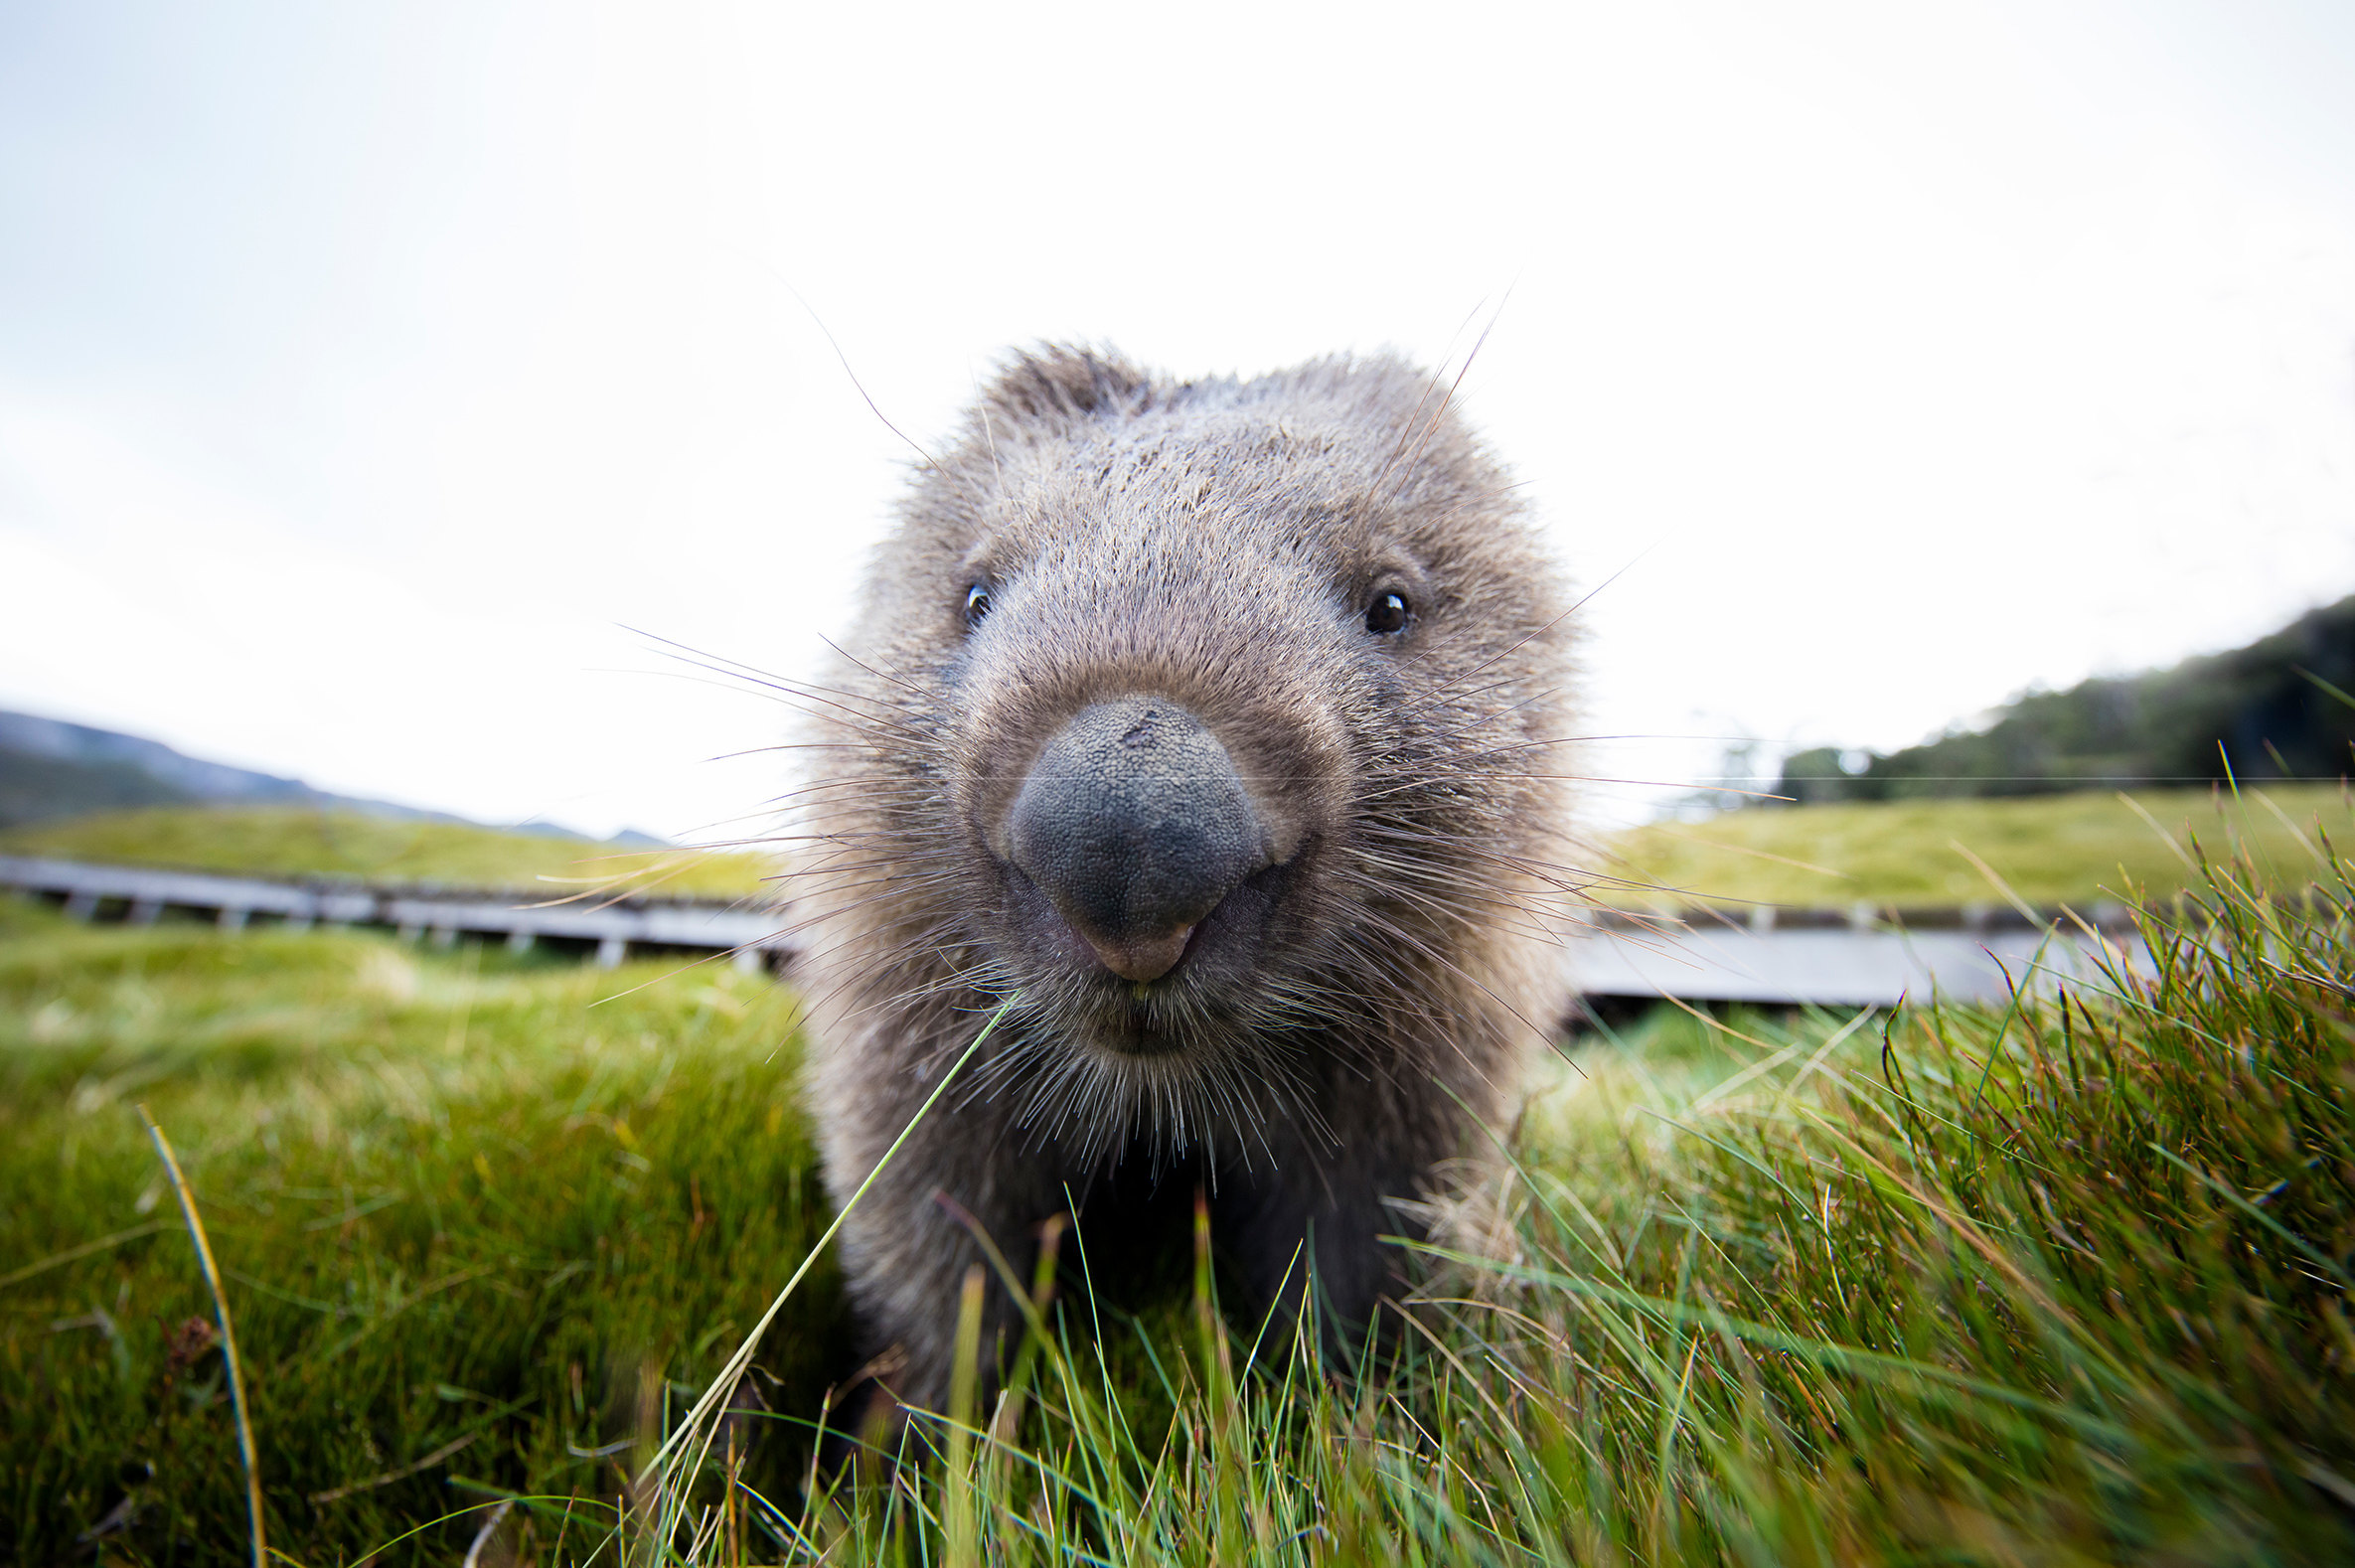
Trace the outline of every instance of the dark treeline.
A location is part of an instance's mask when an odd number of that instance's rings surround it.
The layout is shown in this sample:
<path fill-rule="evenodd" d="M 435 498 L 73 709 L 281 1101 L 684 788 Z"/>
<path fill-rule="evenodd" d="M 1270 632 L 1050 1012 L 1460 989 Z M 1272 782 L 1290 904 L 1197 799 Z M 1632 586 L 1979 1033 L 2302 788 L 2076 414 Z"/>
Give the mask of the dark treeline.
<path fill-rule="evenodd" d="M 2141 785 L 2191 785 L 2225 779 L 2227 764 L 2238 779 L 2341 778 L 2355 757 L 2355 596 L 2313 611 L 2250 646 L 2131 677 L 2090 680 L 2065 691 L 2030 693 L 2004 705 L 1995 723 L 1883 755 L 1874 752 L 1857 772 L 1843 769 L 1837 748 L 1817 748 L 1786 758 L 1777 792 L 1804 803 L 1943 796 L 2005 796 Z"/>

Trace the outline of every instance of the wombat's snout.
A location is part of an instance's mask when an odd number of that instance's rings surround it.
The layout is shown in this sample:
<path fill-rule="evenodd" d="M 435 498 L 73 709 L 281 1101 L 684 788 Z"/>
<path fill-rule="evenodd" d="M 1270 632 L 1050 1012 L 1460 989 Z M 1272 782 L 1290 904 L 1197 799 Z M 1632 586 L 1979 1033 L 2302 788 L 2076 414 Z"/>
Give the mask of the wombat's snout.
<path fill-rule="evenodd" d="M 1178 963 L 1193 928 L 1247 877 L 1273 863 L 1270 839 L 1224 745 L 1184 708 L 1161 698 L 1134 697 L 1094 705 L 1072 717 L 1041 751 L 1010 810 L 1007 839 L 1012 861 L 1110 970 L 1136 983 L 1157 980 Z"/>

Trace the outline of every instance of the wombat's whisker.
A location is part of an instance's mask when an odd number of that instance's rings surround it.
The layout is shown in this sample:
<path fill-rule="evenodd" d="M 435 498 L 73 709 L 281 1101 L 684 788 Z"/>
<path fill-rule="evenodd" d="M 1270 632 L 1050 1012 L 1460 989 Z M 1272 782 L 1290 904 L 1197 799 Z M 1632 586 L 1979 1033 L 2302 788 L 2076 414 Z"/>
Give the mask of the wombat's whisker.
<path fill-rule="evenodd" d="M 879 727 L 896 727 L 900 719 L 921 718 L 921 712 L 865 694 L 790 681 L 784 678 L 754 674 L 708 662 L 704 658 L 675 653 L 662 655 L 692 668 L 701 669 L 739 690 L 747 688 L 789 697 L 836 710 L 854 723 L 871 723 Z M 862 704 L 872 712 L 847 705 Z"/>
<path fill-rule="evenodd" d="M 1544 924 L 1544 917 L 1537 911 L 1508 897 L 1465 892 L 1455 895 L 1470 902 L 1459 902 L 1454 898 L 1410 890 L 1406 895 L 1411 901 L 1447 922 L 1466 927 L 1476 927 L 1502 916 L 1504 927 L 1539 940 L 1559 940 Z M 1369 893 L 1374 884 L 1367 883 Z"/>
<path fill-rule="evenodd" d="M 884 732 L 887 726 L 872 715 L 862 713 L 822 699 L 807 699 L 772 682 L 756 681 L 733 672 L 698 666 L 706 670 L 706 676 L 696 676 L 673 672 L 638 672 L 646 674 L 659 674 L 668 679 L 694 684 L 706 685 L 759 699 L 816 717 L 812 704 L 837 708 L 847 722 Z M 677 662 L 691 664 L 695 662 L 682 659 Z"/>
<path fill-rule="evenodd" d="M 922 686 L 900 675 L 885 664 L 862 660 L 851 654 L 831 639 L 821 636 L 820 640 L 835 654 L 856 669 L 890 683 L 908 695 L 914 704 L 914 711 L 927 713 L 931 711 L 933 694 Z"/>
<path fill-rule="evenodd" d="M 1462 858 L 1546 878 L 1546 884 L 1564 892 L 1578 894 L 1587 879 L 1598 878 L 1600 874 L 1587 864 L 1549 861 L 1530 854 L 1510 855 L 1471 843 L 1394 828 L 1362 830 L 1366 838 L 1410 846 L 1416 851 L 1437 850 L 1450 857 Z M 1571 878 L 1568 883 L 1554 878 Z"/>

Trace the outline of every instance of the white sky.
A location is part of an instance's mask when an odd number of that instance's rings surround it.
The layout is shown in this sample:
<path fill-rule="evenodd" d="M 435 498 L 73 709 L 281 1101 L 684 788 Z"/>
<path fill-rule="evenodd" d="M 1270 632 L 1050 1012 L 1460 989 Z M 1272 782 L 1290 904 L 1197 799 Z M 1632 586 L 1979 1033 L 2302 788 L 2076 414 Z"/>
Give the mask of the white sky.
<path fill-rule="evenodd" d="M 825 319 L 879 407 L 920 442 L 938 438 L 1002 349 L 1048 336 L 1103 341 L 1177 373 L 1261 371 L 1336 349 L 1392 346 L 1433 363 L 1510 292 L 1465 394 L 1589 585 L 1627 569 L 1590 606 L 1591 706 L 1602 772 L 1682 782 L 1714 771 L 1723 736 L 1896 747 L 2020 690 L 2235 644 L 2355 588 L 2355 13 L 2342 3 L 1912 5 L 1008 7 L 78 5 L 22 0 L 0 9 L 0 704 L 153 735 L 195 753 L 484 818 L 682 833 L 753 808 L 785 782 L 780 759 L 704 760 L 777 739 L 784 713 L 751 696 L 674 680 L 628 625 L 784 673 L 809 673 L 900 483 L 907 453 L 854 391 L 796 291 Z M 1597 809 L 1637 815 L 1671 791 L 1618 788 Z"/>

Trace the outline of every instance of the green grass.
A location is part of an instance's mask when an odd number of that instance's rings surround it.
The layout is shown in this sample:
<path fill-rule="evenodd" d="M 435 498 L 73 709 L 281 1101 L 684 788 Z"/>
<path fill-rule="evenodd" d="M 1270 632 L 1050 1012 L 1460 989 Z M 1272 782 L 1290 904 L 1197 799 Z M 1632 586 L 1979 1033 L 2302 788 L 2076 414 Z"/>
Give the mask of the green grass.
<path fill-rule="evenodd" d="M 827 1217 L 794 1098 L 790 1000 L 718 963 L 593 1007 L 664 970 L 520 963 L 477 951 L 440 956 L 366 936 L 78 927 L 18 904 L 0 903 L 0 1559 L 46 1562 L 111 1507 L 123 1465 L 153 1465 L 149 1507 L 125 1545 L 136 1560 L 213 1560 L 244 1537 L 243 1500 L 218 1354 L 174 1358 L 173 1335 L 211 1312 L 178 1211 L 132 1107 L 144 1101 L 178 1147 L 228 1277 L 278 1542 L 308 1562 L 334 1562 L 469 1498 L 452 1475 L 610 1496 L 617 1461 L 572 1456 L 637 1432 L 641 1379 L 657 1402 L 714 1367 Z M 842 1348 L 833 1275 L 821 1273 L 799 1332 L 773 1340 L 762 1362 L 793 1399 L 815 1401 Z M 385 1474 L 463 1438 L 469 1446 L 415 1478 L 319 1504 L 310 1495 Z M 454 1561 L 466 1542 L 453 1526 L 423 1537 L 433 1561 Z M 44 1269 L 41 1262 L 111 1237 L 89 1256 Z"/>
<path fill-rule="evenodd" d="M 592 884 L 615 881 L 665 895 L 756 897 L 766 894 L 768 865 L 756 856 L 684 850 L 622 851 L 599 845 L 460 825 L 292 808 L 166 807 L 92 815 L 0 832 L 0 853 L 259 875 L 292 875 L 480 887 L 529 887 L 546 880 Z"/>
<path fill-rule="evenodd" d="M 2158 822 L 2182 848 L 2195 839 L 2230 857 L 2244 846 L 2260 867 L 2291 869 L 2313 862 L 2319 829 L 2341 836 L 2355 817 L 2339 786 L 2279 786 L 2233 795 L 2198 791 L 2134 792 L 2132 806 L 2116 793 L 2092 793 L 2011 799 L 1934 800 L 1744 809 L 1693 823 L 1660 823 L 1618 835 L 1605 846 L 1604 870 L 1620 885 L 1597 889 L 1607 902 L 1628 904 L 1740 903 L 1839 907 L 1858 902 L 1919 908 L 2001 901 L 2001 895 L 1957 844 L 1991 866 L 2024 900 L 2043 906 L 2120 897 L 2129 884 L 2159 898 L 2200 883 L 2201 877 L 2150 824 Z"/>
<path fill-rule="evenodd" d="M 950 1563 L 2305 1563 L 2355 1559 L 2355 1335 L 2346 1301 L 2355 1257 L 2355 893 L 2334 869 L 2313 897 L 2274 898 L 2249 864 L 2198 888 L 2185 926 L 2152 929 L 2158 974 L 2123 993 L 1984 1011 L 1702 1019 L 1667 1010 L 1545 1075 L 1521 1128 L 1494 1247 L 1444 1260 L 1417 1330 L 1380 1379 L 1337 1382 L 1214 1311 L 1214 1277 L 1140 1323 L 1065 1302 L 1022 1349 L 1006 1406 L 915 1424 L 898 1481 L 870 1466 L 810 1496 L 798 1426 L 841 1351 L 842 1307 L 822 1267 L 759 1349 L 776 1395 L 740 1491 L 683 1466 L 658 1497 L 687 1527 L 627 1535 L 630 1560 Z M 515 1561 L 615 1561 L 614 1493 L 802 1258 L 824 1215 L 791 1100 L 787 1002 L 716 965 L 591 1010 L 592 998 L 637 978 L 423 955 L 370 937 L 84 929 L 12 913 L 0 961 L 0 1442 L 18 1559 L 52 1561 L 114 1500 L 125 1462 L 154 1464 L 141 1523 L 108 1550 L 120 1561 L 231 1561 L 245 1550 L 242 1491 L 216 1354 L 172 1355 L 171 1332 L 210 1309 L 130 1100 L 145 1100 L 179 1144 L 229 1276 L 254 1408 L 274 1546 L 303 1563 L 345 1562 L 425 1523 L 378 1562 L 458 1560 L 475 1520 L 426 1521 L 503 1490 L 526 1494 L 499 1530 Z M 309 1495 L 406 1468 L 465 1438 L 472 1444 L 404 1479 L 324 1503 Z"/>

